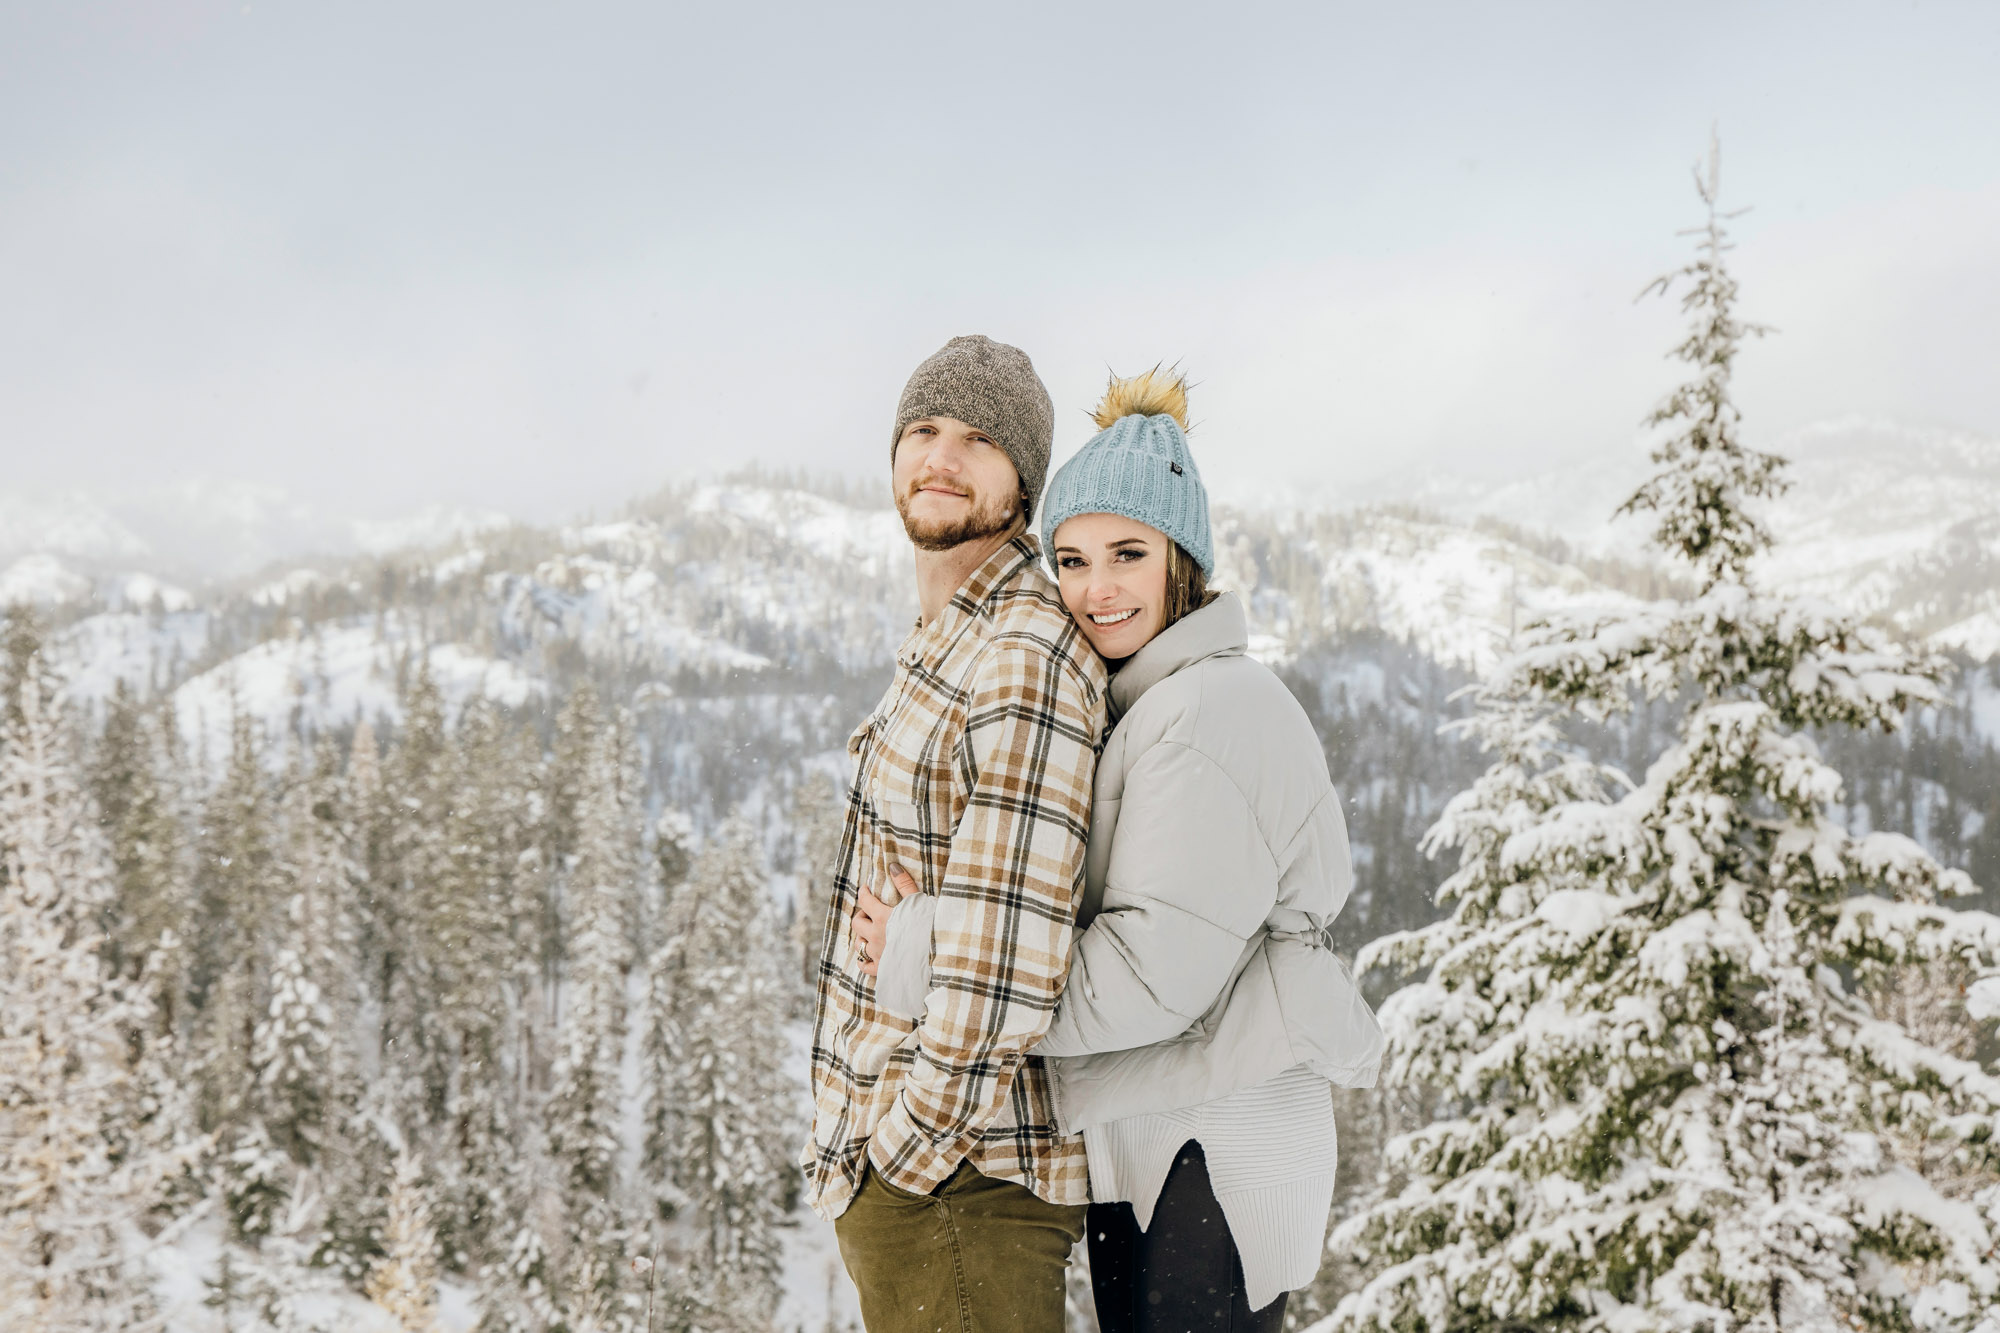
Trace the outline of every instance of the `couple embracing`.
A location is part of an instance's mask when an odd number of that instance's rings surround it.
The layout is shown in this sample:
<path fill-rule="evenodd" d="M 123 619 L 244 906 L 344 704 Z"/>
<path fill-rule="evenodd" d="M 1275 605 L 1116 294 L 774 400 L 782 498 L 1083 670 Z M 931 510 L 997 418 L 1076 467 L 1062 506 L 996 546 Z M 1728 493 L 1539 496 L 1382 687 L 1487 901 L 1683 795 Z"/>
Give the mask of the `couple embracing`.
<path fill-rule="evenodd" d="M 1352 884 L 1345 824 L 1317 736 L 1281 681 L 1247 656 L 1245 607 L 1207 586 L 1215 566 L 1206 492 L 1187 444 L 1184 384 L 1158 372 L 1114 383 L 1095 415 L 1100 431 L 1048 484 L 1039 544 L 1029 528 L 1049 460 L 1054 409 L 1027 356 L 977 335 L 954 339 L 915 371 L 898 404 L 892 455 L 893 494 L 915 552 L 921 619 L 901 646 L 889 691 L 849 741 L 854 770 L 818 977 L 812 1060 L 814 1125 L 803 1163 L 813 1208 L 832 1220 L 870 1333 L 1059 1333 L 1069 1252 L 1087 1232 L 1098 1318 L 1105 1332 L 1280 1329 L 1286 1294 L 1318 1271 L 1338 1154 L 1330 1087 L 1373 1084 L 1382 1035 L 1326 935 Z"/>

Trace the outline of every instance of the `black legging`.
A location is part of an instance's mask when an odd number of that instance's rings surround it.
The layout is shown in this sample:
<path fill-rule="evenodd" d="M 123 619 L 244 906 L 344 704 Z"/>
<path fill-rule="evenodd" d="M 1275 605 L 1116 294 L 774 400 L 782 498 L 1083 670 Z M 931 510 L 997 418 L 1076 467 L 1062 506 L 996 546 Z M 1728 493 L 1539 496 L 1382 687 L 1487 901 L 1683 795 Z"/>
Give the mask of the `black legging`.
<path fill-rule="evenodd" d="M 1129 1202 L 1091 1204 L 1087 1230 L 1095 1306 L 1102 1333 L 1276 1333 L 1284 1327 L 1285 1294 L 1253 1313 L 1247 1304 L 1240 1258 L 1211 1185 L 1201 1144 L 1191 1140 L 1182 1147 L 1162 1189 L 1148 1230 L 1141 1232 Z"/>

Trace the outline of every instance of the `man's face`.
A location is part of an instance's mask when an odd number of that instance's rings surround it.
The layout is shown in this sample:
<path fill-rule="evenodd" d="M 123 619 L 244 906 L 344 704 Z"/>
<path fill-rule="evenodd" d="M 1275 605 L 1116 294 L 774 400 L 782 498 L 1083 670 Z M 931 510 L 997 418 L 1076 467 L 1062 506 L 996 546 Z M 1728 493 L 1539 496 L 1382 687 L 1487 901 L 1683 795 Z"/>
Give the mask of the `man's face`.
<path fill-rule="evenodd" d="M 1020 479 L 1009 457 L 989 435 L 955 418 L 939 416 L 911 421 L 897 443 L 891 479 L 897 505 L 910 541 L 922 550 L 940 551 L 1003 534 L 1014 525 L 1020 508 Z"/>

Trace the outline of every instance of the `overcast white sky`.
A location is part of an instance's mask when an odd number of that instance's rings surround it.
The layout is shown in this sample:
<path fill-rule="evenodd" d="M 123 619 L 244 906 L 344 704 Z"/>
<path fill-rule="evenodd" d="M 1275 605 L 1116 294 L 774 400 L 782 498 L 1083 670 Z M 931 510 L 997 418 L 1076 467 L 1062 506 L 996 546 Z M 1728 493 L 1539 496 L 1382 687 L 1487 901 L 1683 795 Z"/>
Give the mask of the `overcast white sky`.
<path fill-rule="evenodd" d="M 732 5 L 0 0 L 0 490 L 118 492 L 194 476 L 272 482 L 346 513 L 388 514 L 438 500 L 547 518 L 753 459 L 860 473 L 886 464 L 890 412 L 908 370 L 949 335 L 980 330 L 1028 349 L 1057 399 L 1059 453 L 1079 445 L 1102 374 L 1178 359 L 1196 377 L 1197 455 L 1218 491 L 1241 497 L 1303 482 L 1330 494 L 1390 467 L 1521 469 L 1633 441 L 1636 421 L 1669 381 L 1674 308 L 1631 297 L 1686 250 L 1673 233 L 1699 216 L 1687 171 L 1720 121 L 1727 196 L 1756 209 L 1738 225 L 1746 312 L 1783 328 L 1744 360 L 1739 397 L 1759 436 L 1851 412 L 2000 432 L 2000 4 L 866 4 Z"/>

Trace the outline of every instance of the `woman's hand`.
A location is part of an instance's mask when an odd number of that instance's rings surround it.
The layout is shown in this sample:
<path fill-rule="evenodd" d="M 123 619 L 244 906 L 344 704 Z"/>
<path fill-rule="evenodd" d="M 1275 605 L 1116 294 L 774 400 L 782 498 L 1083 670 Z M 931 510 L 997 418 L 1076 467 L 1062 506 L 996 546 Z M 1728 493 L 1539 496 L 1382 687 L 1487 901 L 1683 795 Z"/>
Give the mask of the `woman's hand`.
<path fill-rule="evenodd" d="M 860 971 L 873 977 L 878 974 L 880 960 L 887 943 L 888 923 L 892 908 L 865 886 L 860 889 L 857 908 L 851 921 L 860 957 Z M 919 892 L 916 882 L 899 866 L 891 866 L 891 880 L 899 899 Z"/>
<path fill-rule="evenodd" d="M 870 976 L 878 975 L 880 958 L 886 945 L 888 919 L 892 909 L 875 896 L 871 890 L 865 887 L 860 890 L 857 908 L 852 917 L 852 929 L 857 945 L 861 972 Z"/>

